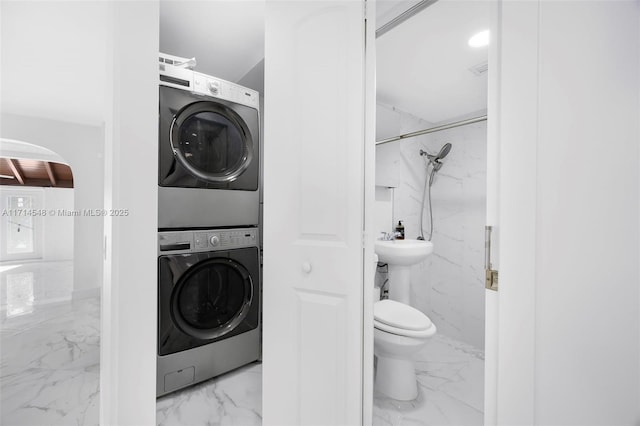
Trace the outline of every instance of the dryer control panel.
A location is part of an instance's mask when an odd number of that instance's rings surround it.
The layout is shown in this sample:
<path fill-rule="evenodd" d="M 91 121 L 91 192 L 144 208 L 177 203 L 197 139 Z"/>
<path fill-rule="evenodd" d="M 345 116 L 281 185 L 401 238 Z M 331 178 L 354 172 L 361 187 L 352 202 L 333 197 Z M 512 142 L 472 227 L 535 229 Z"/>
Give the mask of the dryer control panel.
<path fill-rule="evenodd" d="M 258 109 L 259 107 L 259 92 L 222 79 L 195 72 L 193 72 L 193 91 L 201 94 L 218 98 L 245 105 Z"/>
<path fill-rule="evenodd" d="M 203 95 L 217 98 L 259 109 L 259 92 L 223 79 L 200 73 L 193 70 L 187 66 L 192 63 L 195 65 L 195 58 L 191 59 L 177 57 L 160 53 L 159 78 L 159 84 L 193 92 Z M 178 63 L 181 61 L 185 63 Z"/>
<path fill-rule="evenodd" d="M 167 231 L 159 232 L 158 239 L 158 253 L 163 254 L 190 253 L 232 249 L 258 246 L 258 228 L 235 228 L 233 229 L 191 230 L 185 231 Z"/>

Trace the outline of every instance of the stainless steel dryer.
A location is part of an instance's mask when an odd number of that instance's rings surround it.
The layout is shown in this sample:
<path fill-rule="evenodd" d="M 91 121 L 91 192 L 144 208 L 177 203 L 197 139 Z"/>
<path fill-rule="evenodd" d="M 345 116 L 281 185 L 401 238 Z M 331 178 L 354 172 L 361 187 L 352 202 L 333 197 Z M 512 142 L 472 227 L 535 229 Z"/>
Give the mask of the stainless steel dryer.
<path fill-rule="evenodd" d="M 260 263 L 257 228 L 237 228 L 159 232 L 158 282 L 157 397 L 216 376 L 259 359 L 260 355 Z"/>
<path fill-rule="evenodd" d="M 160 63 L 159 109 L 159 158 L 158 177 L 159 229 L 258 225 L 259 220 L 259 195 L 258 191 L 260 167 L 259 100 L 258 92 L 224 80 L 167 64 Z"/>

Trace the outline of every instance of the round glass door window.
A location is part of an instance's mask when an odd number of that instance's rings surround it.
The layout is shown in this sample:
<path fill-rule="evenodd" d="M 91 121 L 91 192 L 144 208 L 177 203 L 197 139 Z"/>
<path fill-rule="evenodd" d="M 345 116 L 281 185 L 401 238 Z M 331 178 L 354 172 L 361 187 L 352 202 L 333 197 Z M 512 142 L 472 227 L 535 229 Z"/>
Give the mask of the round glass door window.
<path fill-rule="evenodd" d="M 171 307 L 171 315 L 175 323 L 183 332 L 196 338 L 205 340 L 219 337 L 231 331 L 241 323 L 248 313 L 252 298 L 252 279 L 247 270 L 240 264 L 230 259 L 222 258 L 215 258 L 202 261 L 189 269 L 181 278 L 176 285 L 172 294 Z"/>
<path fill-rule="evenodd" d="M 248 129 L 242 119 L 233 111 L 222 105 L 210 102 L 199 102 L 190 105 L 181 112 L 177 114 L 173 121 L 171 131 L 171 142 L 175 157 L 188 172 L 197 178 L 211 182 L 229 182 L 235 180 L 249 165 L 253 156 L 253 142 Z"/>

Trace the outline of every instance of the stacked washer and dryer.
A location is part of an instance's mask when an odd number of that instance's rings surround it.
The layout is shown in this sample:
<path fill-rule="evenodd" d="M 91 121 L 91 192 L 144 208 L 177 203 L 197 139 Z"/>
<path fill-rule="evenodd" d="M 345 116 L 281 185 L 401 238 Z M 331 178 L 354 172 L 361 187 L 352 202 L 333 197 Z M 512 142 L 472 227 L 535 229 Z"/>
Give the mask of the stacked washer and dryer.
<path fill-rule="evenodd" d="M 160 53 L 159 112 L 158 225 L 158 332 L 157 355 L 157 397 L 213 377 L 254 361 L 260 358 L 261 278 L 259 241 L 259 157 L 260 153 L 259 114 L 259 92 L 226 81 L 193 71 L 186 59 Z"/>

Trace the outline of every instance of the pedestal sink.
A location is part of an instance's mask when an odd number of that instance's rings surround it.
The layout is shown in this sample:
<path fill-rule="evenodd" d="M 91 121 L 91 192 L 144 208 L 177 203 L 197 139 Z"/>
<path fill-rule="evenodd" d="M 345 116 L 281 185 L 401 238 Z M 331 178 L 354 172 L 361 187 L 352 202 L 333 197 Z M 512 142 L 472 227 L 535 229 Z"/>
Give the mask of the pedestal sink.
<path fill-rule="evenodd" d="M 411 266 L 420 262 L 427 258 L 433 251 L 433 244 L 429 241 L 410 239 L 402 240 L 375 240 L 375 251 L 378 256 L 380 262 L 388 263 L 389 294 L 389 298 L 405 304 L 409 304 L 410 294 L 410 274 Z"/>

